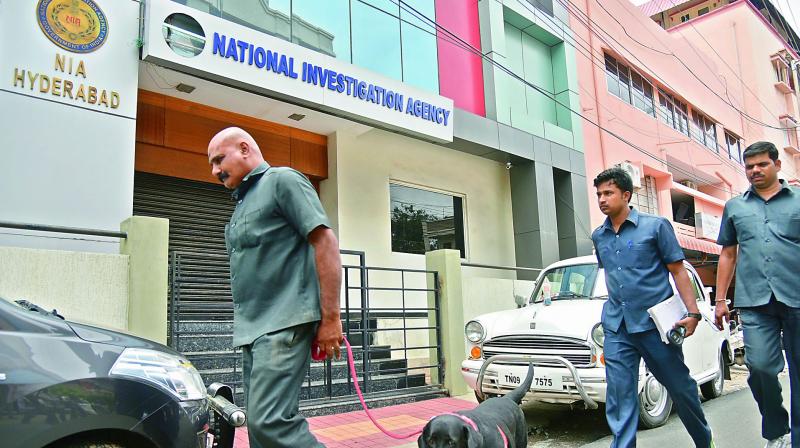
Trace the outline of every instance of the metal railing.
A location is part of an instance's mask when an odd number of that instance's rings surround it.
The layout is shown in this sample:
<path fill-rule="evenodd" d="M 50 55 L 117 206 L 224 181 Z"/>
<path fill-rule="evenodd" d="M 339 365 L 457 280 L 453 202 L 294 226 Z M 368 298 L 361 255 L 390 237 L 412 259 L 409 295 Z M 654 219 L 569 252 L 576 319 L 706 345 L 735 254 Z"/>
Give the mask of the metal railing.
<path fill-rule="evenodd" d="M 44 232 L 74 234 L 115 238 L 126 239 L 128 233 L 120 231 L 112 231 L 95 229 L 71 227 L 38 224 L 14 222 L 4 221 L 0 221 L 0 228 L 5 228 Z"/>
<path fill-rule="evenodd" d="M 358 379 L 352 378 L 345 360 L 328 360 L 323 363 L 312 363 L 307 372 L 300 398 L 302 407 L 324 407 L 326 402 L 342 401 L 356 397 L 353 381 L 358 380 L 364 394 L 376 398 L 402 390 L 425 392 L 430 389 L 439 387 L 443 382 L 439 278 L 437 272 L 418 270 L 367 266 L 364 252 L 342 250 L 343 262 L 342 317 L 343 331 L 353 347 Z M 170 253 L 169 345 L 185 353 L 195 363 L 207 382 L 223 381 L 241 393 L 241 351 L 232 346 L 232 328 L 233 312 L 227 256 L 183 251 Z M 411 343 L 408 336 L 413 331 L 429 333 L 416 339 L 426 342 Z M 402 333 L 402 338 L 394 335 L 393 344 L 387 344 L 383 336 L 392 331 Z M 388 319 L 401 321 L 402 325 L 378 325 Z M 408 364 L 411 351 L 418 356 L 413 365 Z M 386 276 L 392 276 L 394 281 L 387 281 Z M 416 301 L 408 300 L 411 294 Z"/>
<path fill-rule="evenodd" d="M 511 271 L 530 272 L 539 272 L 543 270 L 539 268 L 520 267 L 512 266 L 491 265 L 474 263 L 461 262 L 461 265 L 467 267 L 483 268 L 488 269 L 507 270 Z"/>

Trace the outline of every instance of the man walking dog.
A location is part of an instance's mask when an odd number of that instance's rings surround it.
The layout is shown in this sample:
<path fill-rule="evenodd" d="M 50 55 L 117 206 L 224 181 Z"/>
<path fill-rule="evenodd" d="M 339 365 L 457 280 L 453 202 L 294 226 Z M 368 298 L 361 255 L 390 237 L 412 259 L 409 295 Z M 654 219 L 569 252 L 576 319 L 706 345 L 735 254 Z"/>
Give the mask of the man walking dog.
<path fill-rule="evenodd" d="M 340 357 L 340 344 L 343 340 L 340 313 L 341 262 L 338 244 L 315 190 L 306 177 L 293 169 L 272 167 L 266 163 L 254 138 L 242 129 L 232 127 L 223 130 L 212 138 L 208 147 L 208 159 L 214 176 L 232 191 L 237 204 L 226 230 L 226 243 L 230 259 L 232 292 L 234 305 L 234 346 L 242 346 L 244 387 L 247 404 L 248 435 L 251 448 L 301 448 L 322 446 L 309 430 L 306 420 L 298 413 L 300 388 L 310 361 L 312 341 L 316 338 L 322 351 L 329 357 Z"/>
<path fill-rule="evenodd" d="M 713 447 L 710 430 L 701 407 L 696 384 L 684 362 L 681 346 L 663 343 L 647 309 L 674 295 L 668 277 L 671 273 L 689 314 L 675 325 L 686 328 L 686 337 L 691 337 L 701 318 L 696 298 L 683 262 L 684 256 L 671 225 L 665 218 L 641 213 L 628 206 L 634 187 L 628 173 L 619 168 L 612 168 L 600 173 L 594 180 L 600 209 L 607 217 L 604 223 L 593 232 L 592 237 L 599 266 L 604 268 L 609 295 L 603 309 L 601 320 L 605 336 L 604 349 L 607 382 L 606 417 L 613 436 L 611 448 L 635 448 L 639 412 L 638 385 L 640 360 L 643 358 L 648 369 L 669 393 L 681 420 L 698 448 Z"/>

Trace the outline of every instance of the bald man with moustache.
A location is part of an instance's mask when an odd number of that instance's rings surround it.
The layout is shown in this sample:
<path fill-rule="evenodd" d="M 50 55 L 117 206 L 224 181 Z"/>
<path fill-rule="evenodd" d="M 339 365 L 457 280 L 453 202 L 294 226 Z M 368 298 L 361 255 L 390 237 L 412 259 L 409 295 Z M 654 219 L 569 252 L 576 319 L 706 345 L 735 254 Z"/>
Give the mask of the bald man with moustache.
<path fill-rule="evenodd" d="M 247 404 L 249 442 L 251 448 L 293 447 L 300 448 L 322 446 L 309 430 L 306 419 L 298 413 L 300 388 L 309 365 L 312 341 L 316 339 L 327 356 L 339 358 L 342 335 L 340 312 L 341 261 L 338 243 L 314 188 L 304 175 L 288 167 L 273 167 L 266 163 L 257 144 L 251 135 L 239 128 L 232 127 L 223 130 L 212 138 L 208 147 L 208 158 L 213 176 L 233 191 L 236 207 L 225 230 L 225 238 L 231 266 L 231 284 L 234 306 L 234 345 L 242 348 L 244 388 Z"/>

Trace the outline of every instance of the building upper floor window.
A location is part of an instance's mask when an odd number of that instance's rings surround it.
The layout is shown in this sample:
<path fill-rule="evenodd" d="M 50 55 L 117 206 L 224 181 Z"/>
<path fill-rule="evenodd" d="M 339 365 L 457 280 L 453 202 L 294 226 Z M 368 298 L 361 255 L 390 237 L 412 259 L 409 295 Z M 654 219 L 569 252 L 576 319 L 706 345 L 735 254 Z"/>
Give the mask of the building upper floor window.
<path fill-rule="evenodd" d="M 742 162 L 741 146 L 741 142 L 740 138 L 730 132 L 726 130 L 725 133 L 726 146 L 728 155 L 730 159 L 740 163 Z"/>
<path fill-rule="evenodd" d="M 779 53 L 772 56 L 772 61 L 773 71 L 775 75 L 776 82 L 786 84 L 791 90 L 795 90 L 795 81 L 791 67 L 792 61 L 783 54 Z"/>
<path fill-rule="evenodd" d="M 426 190 L 395 183 L 390 183 L 391 221 L 391 251 L 418 254 L 440 249 L 450 249 L 459 250 L 462 258 L 466 258 L 463 197 Z"/>
<path fill-rule="evenodd" d="M 439 93 L 438 56 L 436 30 L 431 21 L 435 20 L 435 0 L 406 0 L 402 3 L 392 0 L 172 0 L 242 25 L 368 69 L 434 93 Z M 420 19 L 412 8 L 425 17 Z"/>
<path fill-rule="evenodd" d="M 539 9 L 551 16 L 553 16 L 553 0 L 527 0 L 527 2 L 531 4 L 538 9 Z"/>
<path fill-rule="evenodd" d="M 699 143 L 718 153 L 716 126 L 714 122 L 704 115 L 696 111 L 693 111 L 691 131 L 691 137 Z"/>
<path fill-rule="evenodd" d="M 688 136 L 689 132 L 688 109 L 687 105 L 659 88 L 659 115 L 662 121 L 674 129 Z"/>
<path fill-rule="evenodd" d="M 654 117 L 655 113 L 653 86 L 643 77 L 628 67 L 609 55 L 605 55 L 606 72 L 606 76 L 609 92 L 626 102 Z"/>

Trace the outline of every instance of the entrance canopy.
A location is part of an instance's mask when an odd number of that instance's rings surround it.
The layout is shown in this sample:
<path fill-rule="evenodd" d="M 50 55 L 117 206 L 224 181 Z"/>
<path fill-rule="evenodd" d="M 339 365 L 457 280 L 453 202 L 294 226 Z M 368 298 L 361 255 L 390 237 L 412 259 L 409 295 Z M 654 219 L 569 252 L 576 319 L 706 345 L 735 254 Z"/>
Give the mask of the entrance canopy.
<path fill-rule="evenodd" d="M 682 248 L 714 255 L 720 255 L 722 247 L 714 242 L 679 234 L 676 234 L 679 243 Z"/>

